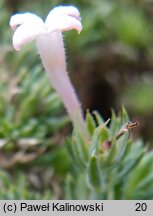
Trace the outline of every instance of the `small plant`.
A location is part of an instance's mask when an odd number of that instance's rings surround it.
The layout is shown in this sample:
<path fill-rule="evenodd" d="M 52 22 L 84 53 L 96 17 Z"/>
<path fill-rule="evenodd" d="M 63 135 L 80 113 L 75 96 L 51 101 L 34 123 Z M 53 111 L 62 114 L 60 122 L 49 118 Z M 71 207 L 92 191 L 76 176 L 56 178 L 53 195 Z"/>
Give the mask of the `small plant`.
<path fill-rule="evenodd" d="M 13 37 L 13 45 L 16 50 L 20 50 L 23 45 L 32 40 L 35 39 L 43 64 L 54 89 L 55 89 L 62 100 L 66 108 L 73 125 L 73 132 L 72 137 L 66 139 L 63 153 L 64 161 L 68 158 L 66 169 L 61 179 L 61 195 L 57 198 L 71 199 L 153 199 L 153 151 L 148 153 L 146 148 L 141 141 L 133 142 L 130 137 L 129 132 L 138 123 L 129 123 L 129 118 L 124 108 L 120 117 L 117 117 L 113 112 L 111 120 L 104 122 L 98 112 L 94 112 L 92 116 L 88 111 L 84 121 L 81 106 L 67 73 L 66 68 L 64 48 L 61 31 L 76 29 L 79 33 L 82 29 L 79 11 L 73 6 L 66 7 L 62 6 L 53 9 L 49 14 L 44 22 L 37 16 L 31 13 L 17 14 L 11 17 L 10 24 L 12 29 L 15 31 Z M 39 164 L 41 160 L 37 159 L 36 164 Z M 69 161 L 68 157 L 72 158 Z"/>

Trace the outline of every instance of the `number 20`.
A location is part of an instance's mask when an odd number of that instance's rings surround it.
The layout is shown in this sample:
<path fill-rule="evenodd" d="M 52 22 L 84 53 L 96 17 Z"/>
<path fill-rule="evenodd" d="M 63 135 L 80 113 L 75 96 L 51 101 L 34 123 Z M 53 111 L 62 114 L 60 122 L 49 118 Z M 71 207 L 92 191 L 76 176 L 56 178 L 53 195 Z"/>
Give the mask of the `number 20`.
<path fill-rule="evenodd" d="M 135 203 L 136 207 L 135 211 L 146 211 L 147 209 L 147 204 L 145 203 L 136 203 L 136 205 Z"/>

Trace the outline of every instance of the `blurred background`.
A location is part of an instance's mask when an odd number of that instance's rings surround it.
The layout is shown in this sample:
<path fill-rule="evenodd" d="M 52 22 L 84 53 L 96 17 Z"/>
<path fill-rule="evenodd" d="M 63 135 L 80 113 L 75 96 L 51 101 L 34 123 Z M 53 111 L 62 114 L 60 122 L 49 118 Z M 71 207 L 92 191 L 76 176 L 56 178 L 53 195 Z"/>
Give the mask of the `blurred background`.
<path fill-rule="evenodd" d="M 0 5 L 0 149 L 0 166 L 2 167 L 0 175 L 1 181 L 0 198 L 4 199 L 25 198 L 62 198 L 62 193 L 59 185 L 63 184 L 63 177 L 69 168 L 69 159 L 63 145 L 65 134 L 69 134 L 69 127 L 65 127 L 69 121 L 66 115 L 63 107 L 56 93 L 50 88 L 50 84 L 46 77 L 35 47 L 33 43 L 23 48 L 20 52 L 16 52 L 12 46 L 12 33 L 9 27 L 9 20 L 11 15 L 17 12 L 22 12 L 29 11 L 37 14 L 45 19 L 46 16 L 52 7 L 61 4 L 73 4 L 79 8 L 81 12 L 83 26 L 83 30 L 80 35 L 73 31 L 64 33 L 64 37 L 67 56 L 68 68 L 72 81 L 76 89 L 84 110 L 98 110 L 106 121 L 110 117 L 112 108 L 118 113 L 123 105 L 129 114 L 131 121 L 139 121 L 139 127 L 134 130 L 133 137 L 143 139 L 151 147 L 153 144 L 153 132 L 149 129 L 153 128 L 153 0 L 93 0 L 42 0 L 1 0 Z M 29 189 L 31 186 L 34 192 L 32 194 Z M 18 189 L 15 187 L 18 181 Z M 6 193 L 9 187 L 10 193 Z M 51 190 L 46 190 L 49 186 Z"/>

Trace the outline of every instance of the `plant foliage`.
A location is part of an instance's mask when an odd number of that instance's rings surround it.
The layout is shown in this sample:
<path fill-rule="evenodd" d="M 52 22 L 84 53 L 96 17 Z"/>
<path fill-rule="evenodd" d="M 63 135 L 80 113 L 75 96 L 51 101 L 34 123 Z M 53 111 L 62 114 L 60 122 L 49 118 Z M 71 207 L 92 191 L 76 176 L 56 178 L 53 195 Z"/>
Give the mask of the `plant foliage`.
<path fill-rule="evenodd" d="M 68 199 L 113 199 L 152 199 L 153 197 L 152 191 L 153 185 L 153 152 L 148 152 L 142 141 L 133 142 L 130 137 L 130 128 L 128 127 L 131 123 L 129 122 L 128 117 L 124 109 L 123 108 L 122 114 L 119 118 L 113 113 L 110 123 L 104 122 L 100 115 L 96 112 L 94 112 L 93 116 L 88 112 L 86 116 L 87 127 L 90 135 L 89 142 L 85 143 L 78 130 L 74 128 L 73 138 L 66 141 L 72 161 L 72 170 L 76 170 L 68 175 L 66 193 Z M 95 124 L 95 120 L 96 118 L 96 126 Z M 80 193 L 77 193 L 79 189 Z"/>

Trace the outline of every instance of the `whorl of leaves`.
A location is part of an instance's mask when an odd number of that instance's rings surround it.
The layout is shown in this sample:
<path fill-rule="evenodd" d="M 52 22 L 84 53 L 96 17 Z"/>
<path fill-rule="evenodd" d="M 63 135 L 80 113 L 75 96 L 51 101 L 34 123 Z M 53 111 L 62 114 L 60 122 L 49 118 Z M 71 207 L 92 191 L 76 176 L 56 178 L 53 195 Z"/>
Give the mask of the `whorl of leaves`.
<path fill-rule="evenodd" d="M 153 197 L 153 151 L 147 152 L 147 148 L 141 141 L 133 142 L 130 137 L 130 132 L 128 128 L 129 120 L 125 110 L 123 108 L 122 114 L 119 118 L 113 113 L 110 121 L 104 122 L 100 115 L 95 111 L 92 116 L 88 111 L 86 118 L 87 126 L 90 136 L 89 142 L 85 143 L 79 132 L 78 128 L 74 128 L 74 133 L 72 139 L 67 139 L 67 145 L 72 161 L 72 170 L 75 170 L 68 177 L 66 190 L 68 199 L 120 199 L 152 199 Z M 94 123 L 96 118 L 96 124 Z"/>

